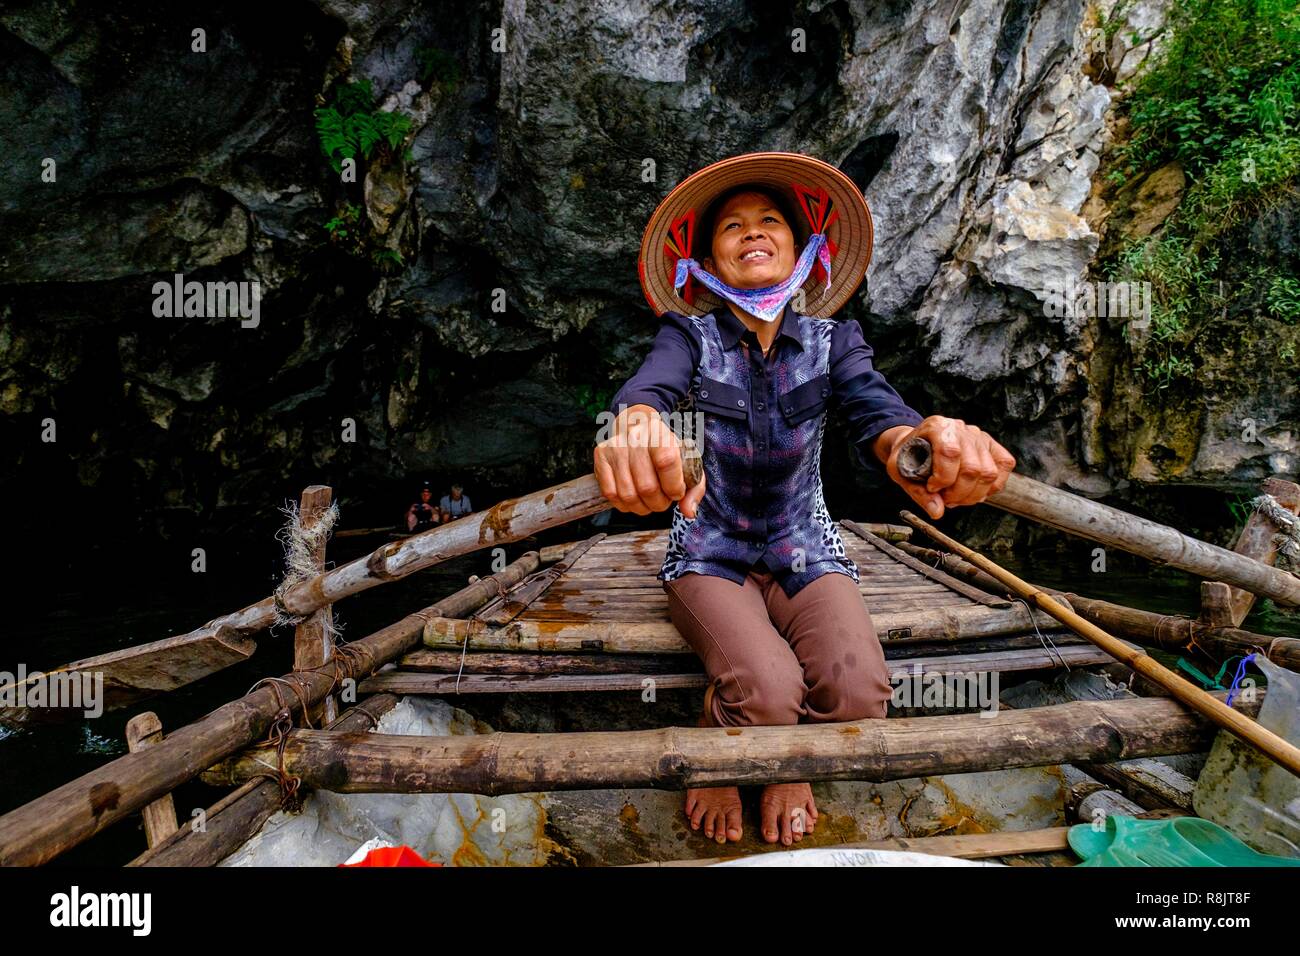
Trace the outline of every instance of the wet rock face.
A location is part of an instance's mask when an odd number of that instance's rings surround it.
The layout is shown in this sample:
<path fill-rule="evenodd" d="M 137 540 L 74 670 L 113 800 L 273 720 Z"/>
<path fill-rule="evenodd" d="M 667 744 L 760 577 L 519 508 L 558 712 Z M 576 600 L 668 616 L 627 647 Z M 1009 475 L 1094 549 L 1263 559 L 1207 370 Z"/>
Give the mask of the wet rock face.
<path fill-rule="evenodd" d="M 0 178 L 0 432 L 17 453 L 0 466 L 0 482 L 28 494 L 96 488 L 140 505 L 134 516 L 184 512 L 201 522 L 269 514 L 266 487 L 322 480 L 358 488 L 425 470 L 521 489 L 571 477 L 587 466 L 594 412 L 641 360 L 657 324 L 644 307 L 634 264 L 645 220 L 671 185 L 709 161 L 751 149 L 793 149 L 837 162 L 866 189 L 878 233 L 867 287 L 842 317 L 863 320 L 882 366 L 917 408 L 975 420 L 1036 463 L 1039 477 L 1110 489 L 1077 433 L 1091 344 L 1083 323 L 1044 315 L 1045 283 L 1083 277 L 1099 243 L 1084 209 L 1104 138 L 1110 75 L 1131 72 L 1145 51 L 1092 51 L 1084 0 L 974 0 L 957 10 L 939 3 L 806 2 L 772 12 L 738 0 L 540 5 L 305 1 L 263 8 L 215 5 L 197 18 L 168 3 L 96 8 L 12 3 L 0 14 L 0 124 L 15 175 Z M 342 80 L 369 80 L 381 109 L 399 109 L 414 121 L 404 148 L 365 164 L 355 185 L 342 184 L 322 155 L 311 114 Z M 263 299 L 257 329 L 226 319 L 157 319 L 150 311 L 152 284 L 180 272 L 188 279 L 259 282 Z M 346 242 L 325 227 L 351 203 L 363 216 Z M 61 422 L 57 455 L 38 444 L 44 418 Z M 868 479 L 827 473 L 828 489 Z M 1139 6 L 1143 23 L 1161 14 L 1155 2 Z M 356 423 L 356 442 L 342 439 L 346 419 Z M 55 182 L 41 179 L 47 158 L 55 162 Z"/>

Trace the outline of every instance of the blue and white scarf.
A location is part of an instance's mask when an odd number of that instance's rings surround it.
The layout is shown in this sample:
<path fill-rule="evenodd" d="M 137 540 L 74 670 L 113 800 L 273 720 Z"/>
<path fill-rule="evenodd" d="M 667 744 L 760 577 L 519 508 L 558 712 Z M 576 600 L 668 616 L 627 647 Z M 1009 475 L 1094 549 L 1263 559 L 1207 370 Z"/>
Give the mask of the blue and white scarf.
<path fill-rule="evenodd" d="M 815 261 L 820 261 L 825 272 L 827 290 L 830 285 L 831 263 L 824 232 L 811 235 L 805 248 L 790 275 L 782 282 L 761 289 L 739 289 L 730 286 L 702 268 L 694 258 L 681 258 L 677 260 L 673 288 L 680 294 L 689 276 L 693 276 L 708 289 L 720 297 L 734 303 L 749 314 L 766 322 L 776 321 L 783 313 L 786 304 L 803 285 L 811 272 Z"/>

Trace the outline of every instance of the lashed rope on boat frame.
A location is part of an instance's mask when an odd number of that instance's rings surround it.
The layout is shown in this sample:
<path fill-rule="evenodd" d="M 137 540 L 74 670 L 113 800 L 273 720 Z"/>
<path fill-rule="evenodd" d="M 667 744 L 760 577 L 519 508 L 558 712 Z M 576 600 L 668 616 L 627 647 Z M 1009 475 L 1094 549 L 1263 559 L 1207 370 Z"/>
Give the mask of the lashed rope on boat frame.
<path fill-rule="evenodd" d="M 276 538 L 283 544 L 286 570 L 284 578 L 274 592 L 276 615 L 273 627 L 289 624 L 296 625 L 308 619 L 311 615 L 297 615 L 290 612 L 284 603 L 284 594 L 294 586 L 319 574 L 321 570 L 315 555 L 328 539 L 339 517 L 338 503 L 333 503 L 317 516 L 316 520 L 310 528 L 304 526 L 298 502 L 289 501 L 281 511 L 286 517 L 286 523 L 277 533 Z M 333 620 L 333 614 L 325 617 L 325 635 L 332 643 L 339 634 Z"/>
<path fill-rule="evenodd" d="M 1300 577 L 1300 519 L 1278 503 L 1272 495 L 1262 494 L 1251 500 L 1250 505 L 1254 510 L 1263 514 L 1279 530 L 1272 540 L 1277 552 L 1276 566 Z"/>

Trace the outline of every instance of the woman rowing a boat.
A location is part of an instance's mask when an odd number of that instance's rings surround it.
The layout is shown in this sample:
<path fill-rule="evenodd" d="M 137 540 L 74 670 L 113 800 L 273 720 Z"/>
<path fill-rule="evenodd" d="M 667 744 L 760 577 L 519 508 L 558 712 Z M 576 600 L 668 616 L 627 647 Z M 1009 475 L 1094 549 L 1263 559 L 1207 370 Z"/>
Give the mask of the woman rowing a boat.
<path fill-rule="evenodd" d="M 611 435 L 594 449 L 594 468 L 603 493 L 615 508 L 643 515 L 673 507 L 669 543 L 661 571 L 673 623 L 703 662 L 708 679 L 701 726 L 750 726 L 884 718 L 891 692 L 884 655 L 858 588 L 858 573 L 823 502 L 819 454 L 828 409 L 845 416 L 855 448 L 867 466 L 881 468 L 935 519 L 948 507 L 978 503 L 1002 488 L 1016 461 L 1002 445 L 973 425 L 941 416 L 924 417 L 907 405 L 876 368 L 857 323 L 832 318 L 860 285 L 872 252 L 872 223 L 863 195 L 846 175 L 826 163 L 801 154 L 765 152 L 732 157 L 701 170 L 680 183 L 656 209 L 643 236 L 639 268 L 647 301 L 663 321 L 648 358 L 613 398 Z M 812 830 L 818 815 L 809 783 L 765 786 L 760 802 L 760 831 L 765 841 L 790 845 Z M 722 843 L 742 838 L 740 794 L 735 786 L 688 789 L 684 808 L 693 828 Z M 661 415 L 688 410 L 703 427 L 703 481 L 686 488 L 680 440 Z M 933 476 L 923 485 L 902 480 L 895 461 L 900 443 L 913 435 L 929 440 L 934 455 Z"/>

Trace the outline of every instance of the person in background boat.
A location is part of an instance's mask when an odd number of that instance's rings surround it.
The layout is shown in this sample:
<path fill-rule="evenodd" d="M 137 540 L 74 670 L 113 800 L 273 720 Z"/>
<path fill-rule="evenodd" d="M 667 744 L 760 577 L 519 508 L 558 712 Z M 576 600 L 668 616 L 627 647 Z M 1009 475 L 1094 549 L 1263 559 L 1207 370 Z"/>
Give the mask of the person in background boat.
<path fill-rule="evenodd" d="M 427 481 L 419 491 L 419 499 L 409 507 L 406 516 L 406 525 L 409 532 L 416 532 L 426 530 L 441 523 L 443 519 L 438 508 L 433 501 L 433 490 Z"/>
<path fill-rule="evenodd" d="M 441 509 L 445 520 L 452 520 L 462 517 L 471 513 L 473 509 L 469 497 L 463 494 L 463 487 L 458 484 L 452 484 L 450 495 L 443 496 L 440 503 Z"/>
<path fill-rule="evenodd" d="M 615 509 L 642 515 L 674 508 L 667 550 L 660 574 L 674 625 L 703 661 L 708 678 L 701 726 L 741 726 L 884 719 L 892 690 L 881 646 L 858 587 L 858 573 L 823 502 L 820 463 L 823 419 L 832 408 L 845 418 L 860 463 L 885 473 L 934 519 L 948 508 L 976 504 L 1002 488 L 1016 461 L 992 436 L 957 418 L 921 414 L 907 405 L 876 368 L 857 322 L 830 318 L 852 295 L 866 272 L 872 241 L 870 214 L 860 190 L 840 170 L 807 156 L 762 152 L 723 160 L 683 180 L 656 209 L 644 234 L 639 271 L 646 297 L 663 321 L 649 356 L 611 401 L 611 434 L 594 449 L 594 469 L 603 494 Z M 818 815 L 809 783 L 767 785 L 759 801 L 762 839 L 789 845 L 813 830 Z M 689 788 L 684 806 L 691 827 L 722 843 L 742 838 L 742 804 L 737 787 Z M 661 415 L 691 410 L 703 424 L 703 481 L 686 488 L 679 438 Z M 903 480 L 896 465 L 897 449 L 911 435 L 929 439 L 934 457 L 933 475 L 924 486 Z"/>

